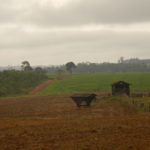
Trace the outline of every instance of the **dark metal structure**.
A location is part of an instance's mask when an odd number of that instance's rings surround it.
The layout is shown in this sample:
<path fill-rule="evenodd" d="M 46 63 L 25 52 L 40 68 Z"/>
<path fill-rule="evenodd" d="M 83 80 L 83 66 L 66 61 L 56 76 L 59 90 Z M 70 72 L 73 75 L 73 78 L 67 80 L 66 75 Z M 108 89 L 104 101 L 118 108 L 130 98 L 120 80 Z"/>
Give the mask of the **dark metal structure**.
<path fill-rule="evenodd" d="M 121 95 L 125 94 L 129 96 L 130 96 L 130 84 L 123 81 L 119 81 L 112 84 L 112 95 Z"/>
<path fill-rule="evenodd" d="M 90 106 L 91 102 L 95 99 L 96 99 L 96 94 L 75 94 L 71 96 L 72 100 L 76 103 L 77 107 L 84 106 Z M 80 105 L 83 103 L 85 103 L 85 105 Z"/>

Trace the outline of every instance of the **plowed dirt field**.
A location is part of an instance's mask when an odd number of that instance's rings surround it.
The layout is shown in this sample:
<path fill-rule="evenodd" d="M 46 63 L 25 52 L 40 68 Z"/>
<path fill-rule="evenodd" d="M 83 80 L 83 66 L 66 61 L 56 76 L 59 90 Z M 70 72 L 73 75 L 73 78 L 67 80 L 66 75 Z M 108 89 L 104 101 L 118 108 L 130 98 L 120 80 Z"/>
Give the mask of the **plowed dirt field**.
<path fill-rule="evenodd" d="M 104 101 L 93 101 L 91 108 L 77 108 L 73 102 L 69 97 L 69 93 L 64 95 L 52 95 L 48 96 L 19 98 L 15 99 L 10 99 L 0 100 L 0 150 L 150 150 L 150 114 L 139 114 L 133 109 L 119 101 L 107 101 L 107 99 Z"/>

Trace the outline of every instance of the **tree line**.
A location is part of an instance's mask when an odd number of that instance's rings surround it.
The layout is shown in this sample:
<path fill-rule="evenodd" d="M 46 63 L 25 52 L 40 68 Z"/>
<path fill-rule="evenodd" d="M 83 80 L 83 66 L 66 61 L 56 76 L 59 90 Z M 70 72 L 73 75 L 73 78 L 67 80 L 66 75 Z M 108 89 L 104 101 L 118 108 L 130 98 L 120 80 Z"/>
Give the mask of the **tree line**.
<path fill-rule="evenodd" d="M 91 73 L 110 72 L 150 72 L 150 59 L 142 59 L 136 58 L 124 59 L 124 57 L 120 57 L 117 63 L 113 63 L 107 62 L 99 63 L 83 62 L 76 64 L 73 62 L 67 62 L 66 64 L 54 66 L 50 66 L 34 67 L 27 61 L 23 61 L 21 65 L 21 67 L 7 68 L 0 68 L 0 70 L 8 69 L 10 70 L 15 69 L 25 71 L 30 71 L 43 74 L 43 73 L 52 74 L 58 73 L 58 74 L 66 72 L 73 73 Z"/>
<path fill-rule="evenodd" d="M 126 59 L 126 61 L 122 56 L 118 61 L 118 63 L 111 63 L 107 62 L 101 63 L 96 63 L 84 62 L 76 64 L 72 63 L 74 62 L 69 62 L 63 65 L 57 66 L 53 66 L 45 67 L 44 69 L 46 73 L 55 73 L 59 72 L 82 73 L 91 73 L 112 72 L 150 72 L 150 59 L 145 60 L 141 60 L 137 58 Z"/>

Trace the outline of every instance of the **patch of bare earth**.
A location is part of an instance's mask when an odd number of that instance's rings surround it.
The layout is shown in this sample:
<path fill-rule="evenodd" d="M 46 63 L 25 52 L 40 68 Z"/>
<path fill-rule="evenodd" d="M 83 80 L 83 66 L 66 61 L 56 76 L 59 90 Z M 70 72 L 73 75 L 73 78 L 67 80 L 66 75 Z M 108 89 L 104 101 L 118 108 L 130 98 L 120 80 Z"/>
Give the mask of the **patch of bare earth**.
<path fill-rule="evenodd" d="M 107 102 L 103 101 L 102 102 L 94 101 L 90 108 L 77 108 L 73 102 L 69 97 L 69 93 L 64 95 L 53 95 L 41 97 L 35 97 L 23 98 L 4 100 L 0 100 L 0 150 L 150 150 L 150 115 L 141 115 L 137 114 L 135 110 L 119 101 L 111 101 Z"/>
<path fill-rule="evenodd" d="M 30 94 L 35 94 L 39 92 L 49 85 L 49 84 L 53 82 L 53 80 L 48 80 L 46 81 L 41 84 L 37 86 L 28 93 Z"/>

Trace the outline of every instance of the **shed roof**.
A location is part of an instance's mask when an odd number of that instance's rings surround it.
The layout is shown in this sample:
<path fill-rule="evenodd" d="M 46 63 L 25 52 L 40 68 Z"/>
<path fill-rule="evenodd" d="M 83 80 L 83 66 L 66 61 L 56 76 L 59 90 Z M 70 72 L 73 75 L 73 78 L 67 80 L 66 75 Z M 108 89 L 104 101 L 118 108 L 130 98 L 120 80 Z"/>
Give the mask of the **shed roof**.
<path fill-rule="evenodd" d="M 125 84 L 123 85 L 130 85 L 130 84 L 124 81 L 118 81 L 114 83 L 113 82 L 112 86 L 120 84 L 119 85 Z"/>

